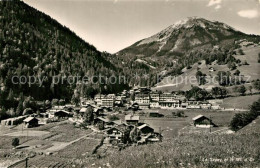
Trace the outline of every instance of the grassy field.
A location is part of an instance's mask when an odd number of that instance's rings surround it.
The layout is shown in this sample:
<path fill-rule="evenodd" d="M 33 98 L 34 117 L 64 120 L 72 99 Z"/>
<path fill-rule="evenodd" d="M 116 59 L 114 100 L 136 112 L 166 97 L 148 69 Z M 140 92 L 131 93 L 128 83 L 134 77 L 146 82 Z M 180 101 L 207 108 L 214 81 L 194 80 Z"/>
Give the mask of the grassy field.
<path fill-rule="evenodd" d="M 147 123 L 148 124 L 158 132 L 161 130 L 164 139 L 171 139 L 176 137 L 181 129 L 192 124 L 192 118 L 196 116 L 201 114 L 207 117 L 212 119 L 212 120 L 217 126 L 222 127 L 228 127 L 231 120 L 235 113 L 235 111 L 212 111 L 200 109 L 195 109 L 193 110 L 189 109 L 184 111 L 184 113 L 186 117 L 170 118 L 164 118 L 166 117 L 161 118 L 157 118 L 144 116 L 141 117 L 141 122 Z M 173 109 L 175 110 L 169 110 L 158 109 L 154 110 L 143 110 L 142 112 L 148 113 L 151 112 L 157 112 L 166 116 L 171 116 L 173 111 L 174 112 L 181 111 L 179 110 Z"/>
<path fill-rule="evenodd" d="M 100 138 L 93 136 L 93 138 L 85 139 L 93 131 L 89 129 L 82 129 L 74 127 L 72 123 L 66 121 L 64 122 L 60 122 L 52 123 L 33 128 L 26 129 L 21 127 L 23 126 L 21 125 L 13 128 L 0 126 L 0 162 L 4 160 L 4 166 L 5 166 L 18 160 L 22 159 L 31 153 L 37 153 L 36 158 L 30 158 L 30 165 L 35 167 L 53 167 L 57 166 L 66 167 L 71 167 L 75 164 L 73 160 L 76 156 L 80 156 L 84 157 L 84 153 L 90 152 L 91 153 L 93 149 L 99 142 Z M 50 152 L 56 156 L 56 160 L 46 160 L 45 156 L 40 158 L 40 163 L 38 159 L 38 154 L 42 155 L 46 155 Z M 12 139 L 16 137 L 19 138 L 20 142 L 19 149 L 13 149 L 12 143 Z M 22 162 L 18 167 L 24 167 Z M 63 160 L 66 158 L 66 161 Z M 0 167 L 2 167 L 1 163 Z"/>
<path fill-rule="evenodd" d="M 253 96 L 248 95 L 250 96 L 246 96 L 232 97 L 226 98 L 223 100 L 223 104 L 220 104 L 221 107 L 228 108 L 232 108 L 245 109 L 249 109 L 249 107 L 252 103 L 260 98 L 260 95 L 251 95 Z"/>
<path fill-rule="evenodd" d="M 56 156 L 58 156 L 64 158 L 75 158 L 79 159 L 86 158 L 86 157 L 91 155 L 94 148 L 98 145 L 100 141 L 97 139 L 92 139 L 88 138 L 88 139 L 85 138 L 78 141 L 79 142 L 74 143 L 59 151 Z"/>
<path fill-rule="evenodd" d="M 122 151 L 116 152 L 94 163 L 98 166 L 107 163 L 112 167 L 129 168 L 139 167 L 138 168 L 148 167 L 152 168 L 163 167 L 208 167 L 212 168 L 223 167 L 230 167 L 234 168 L 243 167 L 258 167 L 260 164 L 260 132 L 253 132 L 247 131 L 247 134 L 234 133 L 236 134 L 210 134 L 206 133 L 182 134 L 177 138 L 160 143 L 138 146 L 133 146 Z M 260 124 L 256 127 L 260 130 Z"/>

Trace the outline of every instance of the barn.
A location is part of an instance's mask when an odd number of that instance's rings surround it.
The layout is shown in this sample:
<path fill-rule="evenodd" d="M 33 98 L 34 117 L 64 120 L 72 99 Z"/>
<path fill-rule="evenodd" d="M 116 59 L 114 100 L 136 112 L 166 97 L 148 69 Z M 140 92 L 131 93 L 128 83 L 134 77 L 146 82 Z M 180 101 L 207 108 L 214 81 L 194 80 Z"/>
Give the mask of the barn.
<path fill-rule="evenodd" d="M 203 128 L 216 127 L 216 126 L 212 121 L 212 120 L 202 115 L 199 115 L 197 116 L 192 119 L 193 121 L 194 126 L 197 127 Z"/>
<path fill-rule="evenodd" d="M 26 128 L 29 128 L 38 126 L 38 124 L 39 120 L 37 118 L 33 117 L 29 117 L 24 120 L 23 121 L 25 125 Z"/>
<path fill-rule="evenodd" d="M 55 118 L 56 117 L 61 118 L 65 118 L 72 117 L 73 114 L 70 112 L 63 110 L 61 110 L 54 113 Z"/>
<path fill-rule="evenodd" d="M 150 125 L 144 124 L 142 125 L 137 127 L 137 129 L 139 129 L 142 135 L 146 135 L 147 134 L 155 132 L 154 131 L 154 129 L 149 126 Z"/>
<path fill-rule="evenodd" d="M 140 119 L 140 117 L 139 116 L 135 116 L 130 114 L 128 115 L 126 115 L 125 118 L 126 123 L 132 125 L 137 125 Z"/>

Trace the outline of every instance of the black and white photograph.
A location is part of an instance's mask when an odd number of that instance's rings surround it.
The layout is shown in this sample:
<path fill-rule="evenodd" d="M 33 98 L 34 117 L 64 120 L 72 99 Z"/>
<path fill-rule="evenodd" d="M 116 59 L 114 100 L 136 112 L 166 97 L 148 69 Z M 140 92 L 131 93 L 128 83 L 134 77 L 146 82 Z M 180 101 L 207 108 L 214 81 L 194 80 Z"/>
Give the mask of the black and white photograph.
<path fill-rule="evenodd" d="M 0 0 L 0 168 L 260 168 L 260 0 Z"/>

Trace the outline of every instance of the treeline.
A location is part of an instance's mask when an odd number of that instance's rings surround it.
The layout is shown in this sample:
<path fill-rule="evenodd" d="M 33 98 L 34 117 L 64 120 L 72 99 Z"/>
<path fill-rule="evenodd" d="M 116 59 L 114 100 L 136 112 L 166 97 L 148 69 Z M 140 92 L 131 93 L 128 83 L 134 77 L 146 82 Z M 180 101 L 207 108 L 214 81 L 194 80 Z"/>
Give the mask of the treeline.
<path fill-rule="evenodd" d="M 250 106 L 250 111 L 248 112 L 243 113 L 239 113 L 235 114 L 235 115 L 231 121 L 230 126 L 232 130 L 236 131 L 242 128 L 250 123 L 257 118 L 260 114 L 260 98 Z"/>
<path fill-rule="evenodd" d="M 18 0 L 0 1 L 0 4 L 0 69 L 0 108 L 8 110 L 13 108 L 15 112 L 20 101 L 20 95 L 22 94 L 24 98 L 31 97 L 37 101 L 42 101 L 56 99 L 63 99 L 68 103 L 76 91 L 80 96 L 91 96 L 95 93 L 101 92 L 106 93 L 118 92 L 128 87 L 126 83 L 119 84 L 119 82 L 100 84 L 100 82 L 95 82 L 94 84 L 88 83 L 83 86 L 80 82 L 69 82 L 67 79 L 62 82 L 53 83 L 53 76 L 57 79 L 78 76 L 82 77 L 103 76 L 102 80 L 107 76 L 117 76 L 122 74 L 121 70 L 117 68 L 106 58 L 108 54 L 97 51 L 95 47 L 87 43 L 67 28 L 63 26 L 50 17 Z M 28 81 L 31 76 L 36 78 L 36 82 Z M 19 77 L 28 80 L 24 83 L 19 81 Z M 13 77 L 17 77 L 14 84 Z M 41 86 L 39 80 L 43 80 Z"/>

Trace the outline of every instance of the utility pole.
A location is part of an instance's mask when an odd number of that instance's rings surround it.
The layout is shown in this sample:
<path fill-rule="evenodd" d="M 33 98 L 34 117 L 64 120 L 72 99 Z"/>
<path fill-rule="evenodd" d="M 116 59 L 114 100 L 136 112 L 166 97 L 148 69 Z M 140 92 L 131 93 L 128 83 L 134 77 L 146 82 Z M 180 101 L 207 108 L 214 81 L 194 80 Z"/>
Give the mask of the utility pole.
<path fill-rule="evenodd" d="M 210 117 L 210 124 L 209 129 L 210 127 L 210 134 L 211 132 L 211 114 Z"/>
<path fill-rule="evenodd" d="M 25 168 L 28 168 L 28 156 L 25 160 Z"/>

